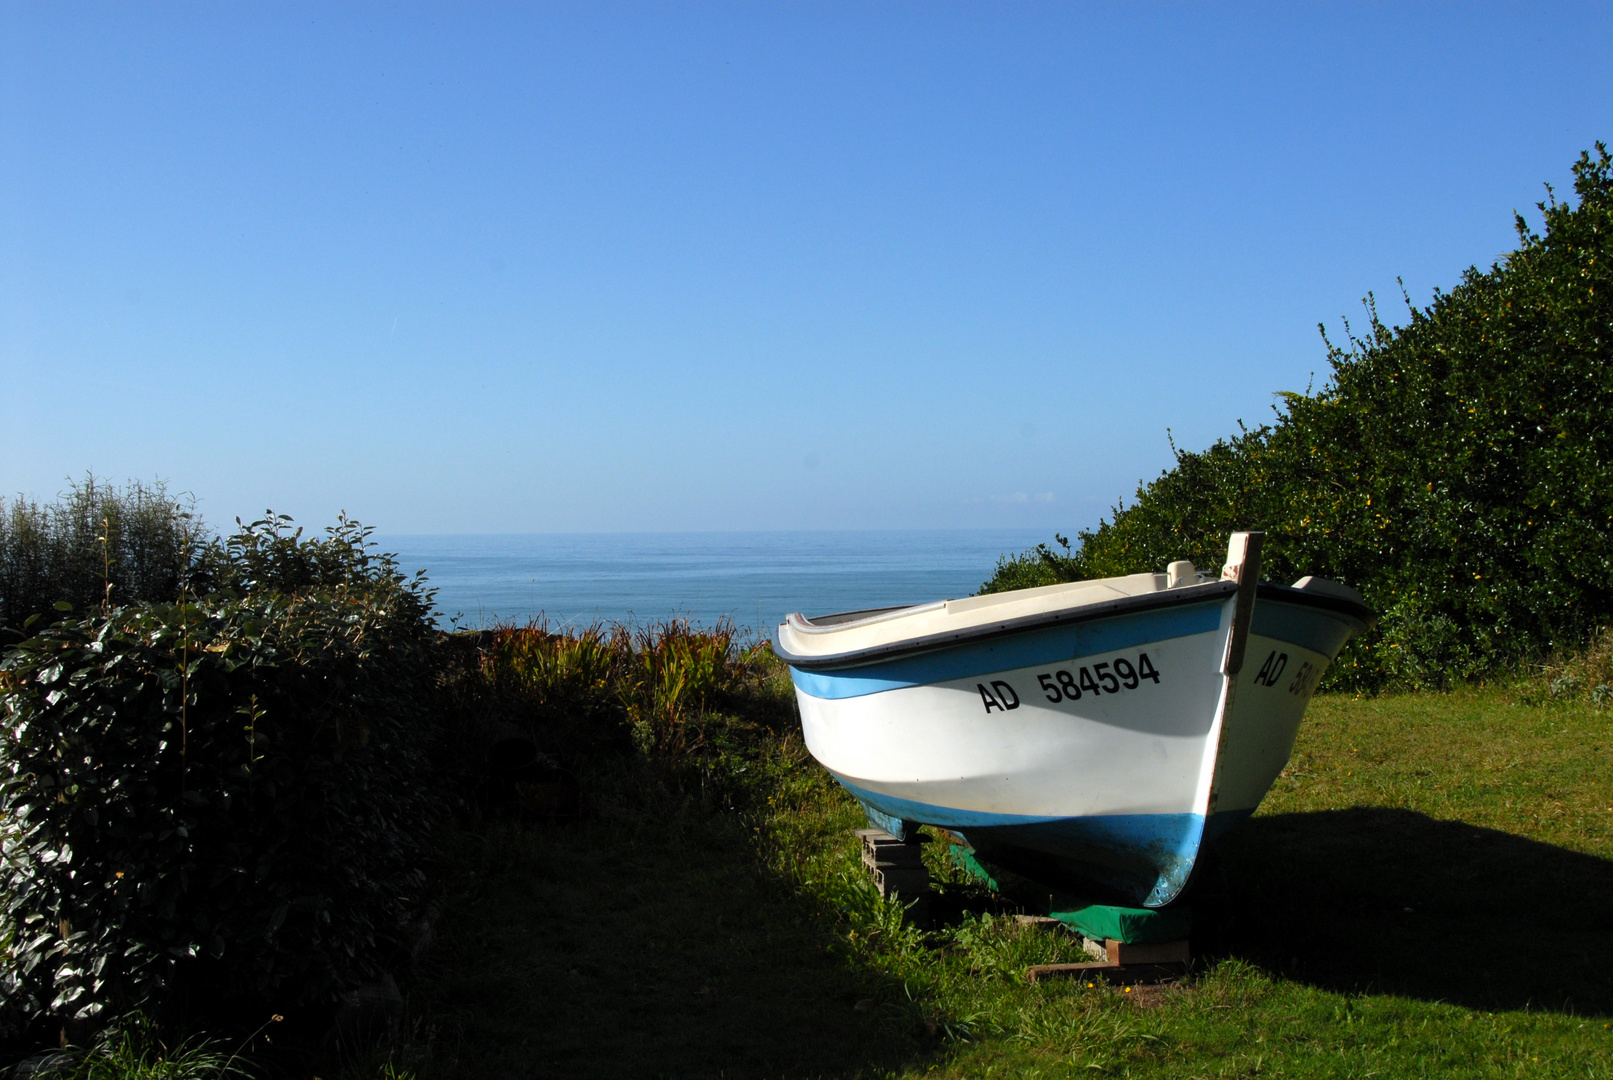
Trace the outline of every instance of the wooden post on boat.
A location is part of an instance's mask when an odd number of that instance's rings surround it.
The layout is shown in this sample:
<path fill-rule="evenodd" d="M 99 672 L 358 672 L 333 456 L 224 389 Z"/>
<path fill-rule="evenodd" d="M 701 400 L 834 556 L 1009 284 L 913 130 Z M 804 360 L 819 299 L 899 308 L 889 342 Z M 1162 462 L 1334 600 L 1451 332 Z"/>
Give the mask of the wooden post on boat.
<path fill-rule="evenodd" d="M 1260 570 L 1264 533 L 1259 531 L 1233 533 L 1230 538 L 1227 562 L 1221 577 L 1237 582 L 1237 587 L 1232 624 L 1222 665 L 1222 672 L 1229 676 L 1238 674 L 1241 668 L 1249 634 Z"/>

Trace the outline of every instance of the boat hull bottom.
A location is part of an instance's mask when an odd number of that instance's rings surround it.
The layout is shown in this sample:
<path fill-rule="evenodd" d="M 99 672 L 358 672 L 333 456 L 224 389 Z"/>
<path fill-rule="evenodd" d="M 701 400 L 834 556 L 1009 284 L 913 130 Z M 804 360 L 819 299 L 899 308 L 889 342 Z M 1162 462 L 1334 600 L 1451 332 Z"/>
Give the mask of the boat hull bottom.
<path fill-rule="evenodd" d="M 1207 830 L 1204 816 L 1192 812 L 1049 818 L 972 811 L 927 805 L 879 793 L 837 776 L 840 783 L 861 802 L 871 825 L 902 838 L 920 823 L 941 827 L 959 837 L 981 857 L 1020 876 L 1062 891 L 1100 901 L 1152 908 L 1165 906 L 1178 898 L 1188 884 L 1206 835 L 1216 837 L 1248 813 L 1215 814 Z"/>

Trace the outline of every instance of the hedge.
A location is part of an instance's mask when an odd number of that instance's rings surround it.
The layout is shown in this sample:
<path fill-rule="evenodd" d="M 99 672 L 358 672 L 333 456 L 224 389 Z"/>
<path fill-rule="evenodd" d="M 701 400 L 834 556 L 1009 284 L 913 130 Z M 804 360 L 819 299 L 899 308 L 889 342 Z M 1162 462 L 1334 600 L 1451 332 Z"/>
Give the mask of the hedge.
<path fill-rule="evenodd" d="M 1267 574 L 1282 580 L 1313 573 L 1354 585 L 1383 616 L 1377 630 L 1352 644 L 1331 676 L 1334 686 L 1439 685 L 1583 643 L 1613 618 L 1613 172 L 1604 144 L 1573 165 L 1577 204 L 1550 198 L 1540 205 L 1545 231 L 1537 235 L 1515 214 L 1519 246 L 1487 271 L 1468 270 L 1460 284 L 1411 314 L 1406 326 L 1388 327 L 1369 296 L 1367 333 L 1327 347 L 1332 377 L 1316 394 L 1286 394 L 1273 424 L 1243 431 L 1201 452 L 1177 451 L 1175 467 L 1138 489 L 1135 500 L 1061 550 L 1048 545 L 1002 560 L 982 591 L 1153 570 L 1184 556 L 1207 568 L 1220 565 L 1229 531 L 1265 528 Z"/>
<path fill-rule="evenodd" d="M 9 652 L 0 670 L 0 988 L 15 1024 L 47 1017 L 80 1021 L 140 1004 L 159 1005 L 180 990 L 219 1001 L 328 1002 L 342 989 L 375 977 L 401 943 L 403 922 L 423 901 L 423 843 L 437 807 L 429 780 L 434 629 L 429 619 L 430 593 L 369 548 L 366 529 L 345 520 L 324 539 L 306 540 L 273 517 L 246 527 L 212 554 L 213 593 L 184 603 L 134 603 L 48 626 Z"/>

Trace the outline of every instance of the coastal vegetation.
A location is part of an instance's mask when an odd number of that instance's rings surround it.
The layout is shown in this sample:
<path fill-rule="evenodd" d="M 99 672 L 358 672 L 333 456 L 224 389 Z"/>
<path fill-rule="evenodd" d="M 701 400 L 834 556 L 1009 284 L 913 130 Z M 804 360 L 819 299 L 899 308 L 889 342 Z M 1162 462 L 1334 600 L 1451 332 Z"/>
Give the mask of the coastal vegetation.
<path fill-rule="evenodd" d="M 1327 344 L 1331 375 L 1317 393 L 1281 393 L 1273 422 L 1235 434 L 1204 451 L 1176 450 L 1176 463 L 1094 528 L 1001 561 L 983 591 L 1158 570 L 1173 559 L 1189 558 L 1202 568 L 1220 567 L 1228 532 L 1264 528 L 1266 576 L 1286 581 L 1309 573 L 1354 585 L 1380 614 L 1378 629 L 1350 644 L 1329 675 L 1332 688 L 1444 687 L 1584 644 L 1613 618 L 1613 162 L 1602 144 L 1574 165 L 1576 202 L 1547 198 L 1540 235 L 1517 217 L 1518 246 L 1488 270 L 1469 269 L 1460 284 L 1421 309 L 1410 306 L 1405 326 L 1387 326 L 1370 297 L 1362 336 L 1345 324 L 1346 344 Z"/>
<path fill-rule="evenodd" d="M 201 1007 L 217 1016 L 329 1004 L 339 992 L 376 977 L 390 956 L 405 949 L 408 923 L 424 904 L 426 844 L 442 801 L 430 758 L 441 732 L 431 715 L 439 667 L 429 590 L 372 549 L 365 528 L 346 519 L 312 540 L 273 515 L 195 553 L 168 598 L 104 604 L 81 614 L 63 600 L 58 621 L 34 625 L 0 664 L 0 845 L 0 1020 L 19 1033 L 55 1027 L 69 1037 L 94 1032 L 102 1019 L 140 1006 L 164 1015 Z"/>
<path fill-rule="evenodd" d="M 962 877 L 938 840 L 925 846 L 936 889 L 931 926 L 915 926 L 870 886 L 850 830 L 864 825 L 859 806 L 810 760 L 795 730 L 772 723 L 791 695 L 786 671 L 752 657 L 750 708 L 719 721 L 737 739 L 699 763 L 626 754 L 576 762 L 588 809 L 573 823 L 489 817 L 459 822 L 445 845 L 448 888 L 437 945 L 420 970 L 400 1034 L 355 1065 L 355 1076 L 388 1062 L 422 1076 L 1225 1076 L 1600 1076 L 1613 1069 L 1613 991 L 1606 977 L 1613 937 L 1601 897 L 1613 882 L 1613 737 L 1606 712 L 1584 700 L 1554 697 L 1540 679 L 1449 692 L 1319 697 L 1290 762 L 1258 816 L 1225 840 L 1220 874 L 1194 898 L 1196 974 L 1181 985 L 1133 989 L 1025 980 L 1027 964 L 1083 959 L 1072 936 L 1015 920 L 1015 910 Z"/>
<path fill-rule="evenodd" d="M 435 835 L 435 944 L 401 974 L 409 1004 L 379 1041 L 340 1052 L 343 1075 L 1066 1076 L 1294 1075 L 1594 1076 L 1613 1068 L 1613 1001 L 1605 975 L 1613 940 L 1600 897 L 1613 881 L 1613 746 L 1607 712 L 1584 698 L 1553 693 L 1550 671 L 1483 688 L 1317 699 L 1293 757 L 1259 815 L 1222 845 L 1220 870 L 1194 898 L 1196 975 L 1181 985 L 1130 990 L 1025 980 L 1028 964 L 1081 959 L 1075 938 L 1015 920 L 1015 909 L 958 873 L 938 838 L 926 848 L 936 886 L 930 926 L 917 926 L 869 884 L 850 830 L 863 824 L 860 809 L 807 755 L 794 722 L 788 672 L 763 648 L 675 624 L 635 634 L 611 627 L 557 634 L 537 625 L 461 636 L 445 679 L 471 745 L 522 733 L 572 774 L 584 793 L 577 816 L 498 805 L 468 757 L 453 788 L 463 800 Z"/>
<path fill-rule="evenodd" d="M 1613 930 L 1604 901 L 1613 885 L 1613 556 L 1607 233 L 1613 228 L 1613 164 L 1602 147 L 1575 167 L 1577 204 L 1547 201 L 1543 236 L 1520 227 L 1520 248 L 1392 329 L 1370 314 L 1366 334 L 1330 351 L 1333 375 L 1317 394 L 1286 395 L 1275 422 L 1192 453 L 1078 541 L 1003 558 L 987 590 L 1155 569 L 1181 556 L 1213 568 L 1232 529 L 1266 527 L 1271 574 L 1320 573 L 1359 586 L 1384 617 L 1313 702 L 1288 766 L 1255 817 L 1227 836 L 1192 894 L 1195 970 L 1179 984 L 1138 988 L 1026 980 L 1027 965 L 1081 958 L 1074 936 L 1033 923 L 957 870 L 937 834 L 924 850 L 936 886 L 927 923 L 872 888 L 851 835 L 862 811 L 803 748 L 789 673 L 766 644 L 680 622 L 556 631 L 542 623 L 447 634 L 433 622 L 433 593 L 345 518 L 314 538 L 274 513 L 219 538 L 159 484 L 114 488 L 88 477 L 51 506 L 18 499 L 0 513 L 0 1063 L 33 1077 L 341 1077 L 358 1080 L 475 1076 L 1605 1076 L 1613 1074 Z"/>

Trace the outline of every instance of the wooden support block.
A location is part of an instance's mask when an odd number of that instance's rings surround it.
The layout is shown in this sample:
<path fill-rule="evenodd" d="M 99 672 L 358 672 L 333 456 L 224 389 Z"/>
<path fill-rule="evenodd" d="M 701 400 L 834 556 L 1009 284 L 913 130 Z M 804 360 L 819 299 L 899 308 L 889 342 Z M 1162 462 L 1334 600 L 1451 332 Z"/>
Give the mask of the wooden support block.
<path fill-rule="evenodd" d="M 1112 985 L 1139 985 L 1172 980 L 1183 976 L 1188 968 L 1183 963 L 1134 964 L 1126 965 L 1108 963 L 1032 965 L 1026 969 L 1027 981 L 1036 982 L 1056 978 L 1077 978 L 1092 982 L 1103 981 Z"/>
<path fill-rule="evenodd" d="M 1191 957 L 1189 942 L 1185 940 L 1158 943 L 1136 944 L 1107 939 L 1101 942 L 1088 939 L 1083 942 L 1083 948 L 1095 961 L 1088 963 L 1037 965 L 1027 968 L 1027 979 L 1032 982 L 1059 977 L 1097 979 L 1116 985 L 1152 983 L 1178 978 L 1186 973 Z"/>
<path fill-rule="evenodd" d="M 1095 962 L 1113 964 L 1188 963 L 1191 958 L 1189 944 L 1186 940 L 1158 943 L 1125 943 L 1110 939 L 1099 941 L 1088 939 L 1083 941 L 1083 949 Z"/>
<path fill-rule="evenodd" d="M 1106 959 L 1109 963 L 1121 965 L 1187 963 L 1192 959 L 1188 940 L 1153 943 L 1124 943 L 1108 938 L 1105 942 Z"/>

